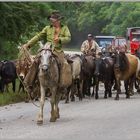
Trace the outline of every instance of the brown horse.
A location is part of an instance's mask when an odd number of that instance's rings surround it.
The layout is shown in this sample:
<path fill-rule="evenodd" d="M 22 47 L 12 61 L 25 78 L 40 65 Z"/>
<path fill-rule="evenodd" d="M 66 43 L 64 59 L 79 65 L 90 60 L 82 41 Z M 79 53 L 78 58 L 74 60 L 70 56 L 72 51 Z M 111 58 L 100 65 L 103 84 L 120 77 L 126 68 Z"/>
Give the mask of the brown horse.
<path fill-rule="evenodd" d="M 130 98 L 130 92 L 133 92 L 133 83 L 135 78 L 139 71 L 139 61 L 137 57 L 133 55 L 126 53 L 117 51 L 115 54 L 114 59 L 114 70 L 115 76 L 117 87 L 117 91 L 116 98 L 114 99 L 119 100 L 119 95 L 121 91 L 120 88 L 120 81 L 123 80 L 125 84 L 125 88 L 126 92 L 125 91 L 126 97 L 126 98 Z"/>

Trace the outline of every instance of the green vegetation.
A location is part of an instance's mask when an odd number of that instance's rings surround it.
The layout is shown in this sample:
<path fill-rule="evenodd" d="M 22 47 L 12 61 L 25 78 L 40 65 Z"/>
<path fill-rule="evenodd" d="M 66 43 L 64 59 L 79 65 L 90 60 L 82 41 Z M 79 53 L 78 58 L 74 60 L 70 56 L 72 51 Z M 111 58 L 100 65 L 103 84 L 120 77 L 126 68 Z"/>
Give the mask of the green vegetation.
<path fill-rule="evenodd" d="M 12 88 L 12 84 L 9 84 L 8 90 L 10 91 L 8 92 L 0 93 L 0 106 L 1 106 L 5 105 L 19 102 L 24 101 L 25 101 L 25 97 L 27 97 L 27 95 L 26 94 L 21 92 L 19 95 L 18 91 L 17 93 L 19 85 L 19 81 L 17 79 L 16 82 L 16 93 L 13 93 Z"/>
<path fill-rule="evenodd" d="M 73 48 L 76 46 L 79 48 L 82 42 L 86 37 L 89 32 L 93 33 L 95 35 L 111 35 L 126 36 L 126 27 L 138 26 L 140 25 L 140 21 L 138 17 L 140 17 L 140 2 L 1 2 L 0 5 L 0 59 L 16 59 L 18 51 L 17 46 L 25 43 L 32 37 L 37 33 L 42 30 L 42 28 L 49 24 L 49 22 L 47 18 L 51 11 L 55 10 L 59 10 L 65 18 L 64 18 L 63 22 L 67 23 L 70 29 L 72 36 L 72 40 L 68 47 Z"/>

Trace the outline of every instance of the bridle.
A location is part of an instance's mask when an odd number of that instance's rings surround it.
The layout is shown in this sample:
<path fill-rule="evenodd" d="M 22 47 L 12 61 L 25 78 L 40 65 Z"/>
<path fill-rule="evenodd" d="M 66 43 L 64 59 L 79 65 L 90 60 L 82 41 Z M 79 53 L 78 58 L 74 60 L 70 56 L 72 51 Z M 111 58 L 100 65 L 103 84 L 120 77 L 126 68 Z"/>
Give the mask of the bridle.
<path fill-rule="evenodd" d="M 48 50 L 51 54 L 50 58 L 52 55 L 52 50 L 49 48 L 41 48 L 39 51 L 40 55 L 39 55 L 41 58 L 41 52 L 44 51 L 45 51 L 44 54 L 48 52 Z M 43 68 L 45 66 L 49 66 L 46 64 L 40 64 L 39 67 L 39 69 Z"/>

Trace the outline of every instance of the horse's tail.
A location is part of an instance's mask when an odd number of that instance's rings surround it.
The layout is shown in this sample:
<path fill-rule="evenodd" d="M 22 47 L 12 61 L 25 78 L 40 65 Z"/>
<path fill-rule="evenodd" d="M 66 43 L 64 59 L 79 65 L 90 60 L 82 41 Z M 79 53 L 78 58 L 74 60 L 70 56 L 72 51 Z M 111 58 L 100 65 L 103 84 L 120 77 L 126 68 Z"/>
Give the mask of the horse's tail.
<path fill-rule="evenodd" d="M 138 64 L 137 65 L 136 76 L 139 80 L 140 78 L 140 59 L 138 58 L 137 57 Z"/>

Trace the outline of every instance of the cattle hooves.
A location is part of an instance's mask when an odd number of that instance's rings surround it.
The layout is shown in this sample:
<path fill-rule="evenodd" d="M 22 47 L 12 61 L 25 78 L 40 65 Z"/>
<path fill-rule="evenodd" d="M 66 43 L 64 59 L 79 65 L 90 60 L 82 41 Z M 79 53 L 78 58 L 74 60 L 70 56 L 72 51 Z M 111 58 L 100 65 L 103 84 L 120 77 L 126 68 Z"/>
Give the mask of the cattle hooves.
<path fill-rule="evenodd" d="M 71 102 L 75 102 L 75 99 L 73 98 L 72 97 Z"/>
<path fill-rule="evenodd" d="M 130 96 L 126 96 L 126 99 L 130 99 Z"/>
<path fill-rule="evenodd" d="M 119 97 L 116 97 L 115 100 L 119 100 Z"/>
<path fill-rule="evenodd" d="M 95 99 L 98 99 L 100 97 L 96 96 Z"/>
<path fill-rule="evenodd" d="M 104 99 L 107 99 L 107 96 L 104 96 Z"/>

